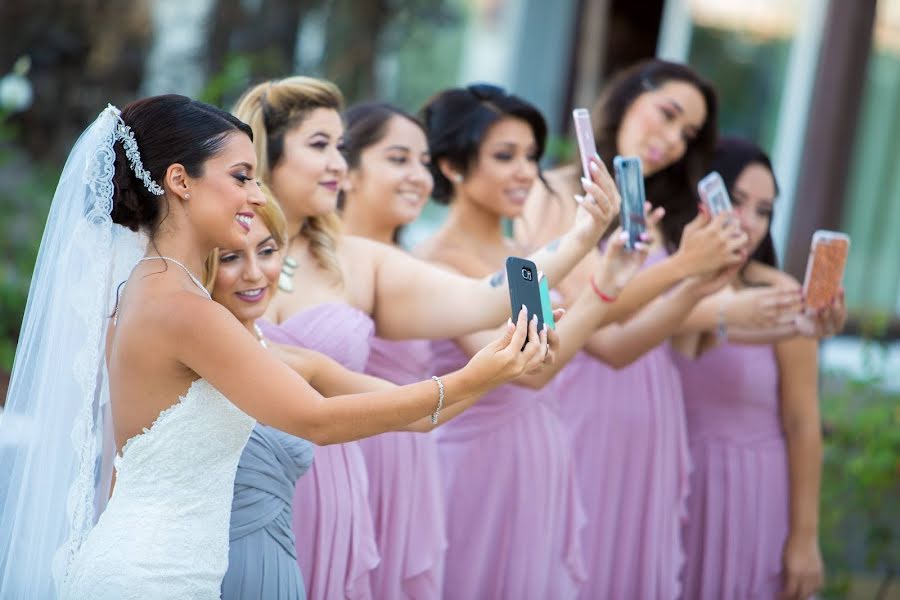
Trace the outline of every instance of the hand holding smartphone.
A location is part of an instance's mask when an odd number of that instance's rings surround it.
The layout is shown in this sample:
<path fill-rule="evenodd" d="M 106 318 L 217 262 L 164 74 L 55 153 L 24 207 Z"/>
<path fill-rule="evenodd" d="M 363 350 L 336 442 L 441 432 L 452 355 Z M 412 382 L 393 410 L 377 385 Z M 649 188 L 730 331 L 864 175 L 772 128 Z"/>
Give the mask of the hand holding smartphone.
<path fill-rule="evenodd" d="M 708 208 L 710 216 L 714 217 L 723 212 L 730 212 L 732 209 L 732 204 L 723 180 L 717 171 L 712 171 L 699 182 L 697 187 L 700 198 Z"/>
<path fill-rule="evenodd" d="M 527 259 L 510 256 L 506 262 L 507 279 L 511 304 L 511 312 L 514 322 L 523 304 L 527 308 L 529 322 L 535 314 L 538 318 L 536 331 L 541 332 L 545 319 L 542 302 L 538 271 L 535 264 Z"/>
<path fill-rule="evenodd" d="M 636 157 L 615 156 L 613 163 L 617 185 L 622 200 L 620 214 L 622 230 L 628 234 L 626 249 L 633 250 L 646 230 L 646 216 L 644 211 L 645 197 L 644 181 L 640 159 Z"/>
<path fill-rule="evenodd" d="M 841 286 L 850 244 L 850 237 L 843 233 L 818 229 L 813 236 L 803 287 L 806 307 L 817 311 L 830 305 L 837 295 Z"/>

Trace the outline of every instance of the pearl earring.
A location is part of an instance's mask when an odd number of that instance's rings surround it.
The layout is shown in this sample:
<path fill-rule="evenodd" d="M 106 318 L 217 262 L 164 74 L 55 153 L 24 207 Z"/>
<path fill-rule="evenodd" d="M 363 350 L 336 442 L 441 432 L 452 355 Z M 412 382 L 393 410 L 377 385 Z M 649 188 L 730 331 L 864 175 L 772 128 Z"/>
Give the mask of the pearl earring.
<path fill-rule="evenodd" d="M 463 175 L 459 173 L 455 173 L 452 178 L 454 182 L 459 184 L 463 182 Z"/>
<path fill-rule="evenodd" d="M 190 199 L 190 193 L 185 193 L 184 197 L 186 201 Z"/>

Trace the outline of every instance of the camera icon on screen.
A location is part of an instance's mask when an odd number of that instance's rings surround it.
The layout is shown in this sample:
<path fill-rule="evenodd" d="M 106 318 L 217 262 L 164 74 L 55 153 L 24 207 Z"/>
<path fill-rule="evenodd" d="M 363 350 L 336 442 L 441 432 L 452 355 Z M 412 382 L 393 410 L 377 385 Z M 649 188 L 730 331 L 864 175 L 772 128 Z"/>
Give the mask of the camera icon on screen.
<path fill-rule="evenodd" d="M 521 271 L 523 279 L 527 281 L 531 281 L 533 280 L 533 276 L 532 271 L 531 269 L 527 267 L 523 267 Z"/>

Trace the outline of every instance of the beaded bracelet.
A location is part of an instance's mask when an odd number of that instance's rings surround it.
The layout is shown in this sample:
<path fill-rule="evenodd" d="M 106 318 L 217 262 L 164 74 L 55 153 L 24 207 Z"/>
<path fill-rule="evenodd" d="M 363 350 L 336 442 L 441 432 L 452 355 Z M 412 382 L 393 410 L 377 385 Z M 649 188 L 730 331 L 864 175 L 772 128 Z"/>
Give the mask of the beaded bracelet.
<path fill-rule="evenodd" d="M 443 406 L 445 394 L 444 387 L 443 383 L 440 377 L 436 376 L 432 376 L 432 380 L 435 381 L 438 386 L 439 392 L 438 404 L 435 410 L 431 415 L 431 420 L 432 424 L 437 424 L 439 414 Z"/>

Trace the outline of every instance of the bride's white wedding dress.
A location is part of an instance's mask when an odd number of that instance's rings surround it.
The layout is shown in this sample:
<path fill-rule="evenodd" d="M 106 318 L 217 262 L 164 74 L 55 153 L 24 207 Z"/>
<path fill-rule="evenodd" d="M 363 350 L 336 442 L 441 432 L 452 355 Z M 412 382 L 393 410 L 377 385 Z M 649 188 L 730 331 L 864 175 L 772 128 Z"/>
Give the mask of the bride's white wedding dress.
<path fill-rule="evenodd" d="M 115 461 L 116 481 L 113 494 L 105 510 L 77 554 L 62 591 L 62 598 L 80 599 L 219 598 L 221 583 L 227 568 L 230 511 L 237 463 L 255 422 L 203 379 L 197 379 L 178 403 L 163 411 L 151 427 L 128 441 Z"/>

